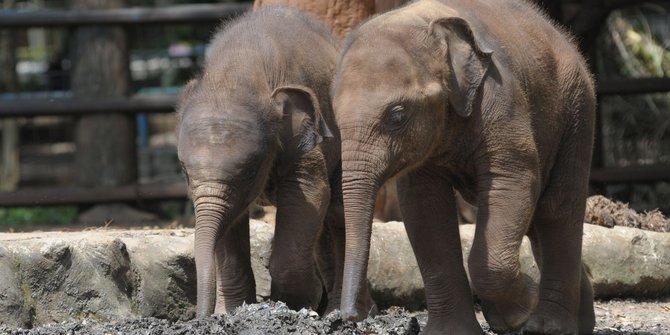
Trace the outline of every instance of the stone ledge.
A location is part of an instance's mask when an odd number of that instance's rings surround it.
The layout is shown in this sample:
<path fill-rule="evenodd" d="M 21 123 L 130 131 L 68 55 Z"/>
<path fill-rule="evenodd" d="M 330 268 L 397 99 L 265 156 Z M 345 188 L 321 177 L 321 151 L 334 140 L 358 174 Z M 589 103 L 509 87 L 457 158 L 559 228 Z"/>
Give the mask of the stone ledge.
<path fill-rule="evenodd" d="M 17 233 L 0 233 L 0 323 L 17 328 L 84 317 L 108 320 L 134 316 L 151 316 L 173 319 L 188 319 L 194 316 L 195 292 L 195 266 L 193 258 L 193 229 L 136 231 L 94 230 L 81 232 Z M 584 261 L 591 274 L 596 296 L 600 298 L 661 296 L 670 294 L 670 235 L 620 227 L 611 229 L 585 224 L 584 245 Z M 375 223 L 369 266 L 369 277 L 373 294 L 381 305 L 401 305 L 418 309 L 423 303 L 423 287 L 420 275 L 402 224 L 398 222 Z M 269 297 L 270 279 L 267 269 L 274 226 L 260 221 L 252 220 L 251 228 L 252 264 L 256 276 L 257 290 L 260 299 Z M 538 274 L 527 239 L 523 242 L 521 259 L 524 273 L 536 279 Z M 460 226 L 465 258 L 469 253 L 474 230 L 473 225 Z"/>

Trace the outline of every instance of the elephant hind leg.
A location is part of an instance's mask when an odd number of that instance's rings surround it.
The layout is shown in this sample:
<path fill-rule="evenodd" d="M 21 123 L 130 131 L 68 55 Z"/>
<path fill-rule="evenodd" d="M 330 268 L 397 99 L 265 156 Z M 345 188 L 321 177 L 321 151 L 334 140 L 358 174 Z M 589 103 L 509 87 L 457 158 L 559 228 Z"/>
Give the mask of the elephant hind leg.
<path fill-rule="evenodd" d="M 591 334 L 595 326 L 595 313 L 593 305 L 594 296 L 589 274 L 585 267 L 582 263 L 581 281 L 580 286 L 580 296 L 579 319 L 579 334 Z"/>
<path fill-rule="evenodd" d="M 525 326 L 524 333 L 533 334 L 591 334 L 595 323 L 593 305 L 593 295 L 590 283 L 582 262 L 582 246 L 583 222 L 588 184 L 588 175 L 590 167 L 590 146 L 582 145 L 573 140 L 564 145 L 557 158 L 551 177 L 537 206 L 532 224 L 531 241 L 541 273 L 540 288 L 540 299 L 536 309 Z"/>
<path fill-rule="evenodd" d="M 581 260 L 581 220 L 575 220 L 573 215 L 555 212 L 549 215 L 541 204 L 535 217 L 540 218 L 542 213 L 546 213 L 541 222 L 537 219 L 533 222 L 535 238 L 531 238 L 534 251 L 541 274 L 539 292 L 539 301 L 537 307 L 530 317 L 524 328 L 524 334 L 577 334 L 582 320 L 580 313 L 589 311 L 593 312 L 592 299 L 588 278 L 584 278 Z M 584 293 L 584 299 L 580 298 Z M 586 324 L 589 320 L 583 320 Z"/>

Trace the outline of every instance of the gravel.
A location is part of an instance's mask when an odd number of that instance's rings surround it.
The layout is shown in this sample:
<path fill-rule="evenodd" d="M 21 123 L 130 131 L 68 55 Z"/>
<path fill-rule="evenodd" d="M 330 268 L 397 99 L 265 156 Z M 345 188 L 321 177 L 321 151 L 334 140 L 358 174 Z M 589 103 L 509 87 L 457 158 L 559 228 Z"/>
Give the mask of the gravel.
<path fill-rule="evenodd" d="M 0 334 L 26 335 L 69 334 L 113 335 L 120 334 L 155 335 L 216 334 L 356 334 L 383 334 L 394 335 L 419 333 L 420 327 L 424 326 L 427 316 L 425 312 L 409 312 L 397 307 L 393 307 L 383 311 L 377 316 L 358 323 L 343 322 L 337 312 L 321 317 L 310 310 L 292 311 L 283 303 L 265 302 L 242 306 L 228 316 L 214 316 L 206 319 L 175 322 L 151 317 L 121 320 L 113 322 L 103 322 L 92 320 L 76 320 L 42 326 L 36 328 L 13 330 L 0 326 Z M 603 335 L 633 335 L 670 334 L 670 299 L 640 302 L 616 300 L 596 303 L 597 326 L 594 334 Z M 479 311 L 477 315 L 486 334 L 491 334 Z"/>

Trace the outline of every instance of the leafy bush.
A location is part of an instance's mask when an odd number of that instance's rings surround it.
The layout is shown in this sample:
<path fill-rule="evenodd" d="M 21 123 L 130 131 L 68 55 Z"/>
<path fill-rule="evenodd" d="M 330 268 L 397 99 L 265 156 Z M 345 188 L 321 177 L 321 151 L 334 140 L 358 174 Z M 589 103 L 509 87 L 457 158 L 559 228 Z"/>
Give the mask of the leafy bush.
<path fill-rule="evenodd" d="M 73 222 L 77 214 L 77 210 L 76 207 L 70 206 L 65 206 L 63 207 L 26 207 L 0 208 L 0 225 L 60 225 L 69 224 Z"/>

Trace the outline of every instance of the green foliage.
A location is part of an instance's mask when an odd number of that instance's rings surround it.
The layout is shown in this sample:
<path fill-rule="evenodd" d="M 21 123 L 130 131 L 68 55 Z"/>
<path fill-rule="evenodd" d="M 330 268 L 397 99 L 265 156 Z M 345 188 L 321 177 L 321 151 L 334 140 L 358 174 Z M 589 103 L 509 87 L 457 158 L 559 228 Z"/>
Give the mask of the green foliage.
<path fill-rule="evenodd" d="M 0 208 L 0 225 L 60 225 L 69 224 L 73 222 L 77 214 L 77 210 L 76 207 L 70 206 L 64 206 L 62 207 L 26 207 Z"/>

